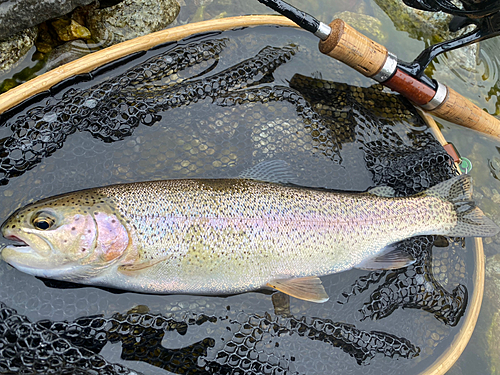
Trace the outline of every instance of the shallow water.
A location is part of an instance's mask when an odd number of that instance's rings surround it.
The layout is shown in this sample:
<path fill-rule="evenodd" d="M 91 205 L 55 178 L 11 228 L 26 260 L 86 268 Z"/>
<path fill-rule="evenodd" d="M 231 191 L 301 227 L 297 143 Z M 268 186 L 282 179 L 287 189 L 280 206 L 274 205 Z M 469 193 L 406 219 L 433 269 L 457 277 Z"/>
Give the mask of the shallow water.
<path fill-rule="evenodd" d="M 222 139 L 237 130 L 224 127 L 224 116 L 229 114 L 202 101 L 194 106 L 171 109 L 166 117 L 168 126 L 162 123 L 149 127 L 139 126 L 129 138 L 121 142 L 105 143 L 84 132 L 69 135 L 62 148 L 31 170 L 1 188 L 3 218 L 26 201 L 76 189 L 113 183 L 152 179 L 188 177 L 232 177 L 263 158 L 288 158 L 291 154 L 268 147 L 269 128 L 252 133 L 253 145 L 231 144 L 231 137 Z M 273 309 L 269 295 L 253 293 L 225 298 L 204 298 L 189 296 L 137 296 L 133 294 L 113 294 L 90 288 L 71 290 L 47 289 L 42 282 L 14 270 L 2 263 L 0 272 L 9 282 L 0 293 L 0 299 L 32 319 L 72 320 L 77 316 L 103 313 L 107 316 L 116 312 L 124 312 L 138 304 L 147 305 L 153 313 L 169 313 L 182 320 L 193 311 L 216 315 L 227 306 L 231 307 L 226 320 L 189 329 L 187 337 L 172 332 L 165 346 L 182 347 L 205 338 L 220 335 L 226 331 L 238 331 L 231 319 L 242 321 L 241 312 L 263 315 Z M 398 310 L 388 319 L 359 322 L 360 315 L 352 313 L 364 303 L 363 298 L 355 299 L 348 305 L 339 305 L 335 301 L 342 299 L 341 292 L 364 273 L 352 270 L 344 279 L 335 274 L 324 281 L 331 294 L 331 302 L 320 307 L 292 299 L 291 313 L 295 316 L 312 316 L 355 324 L 357 328 L 390 332 L 404 336 L 422 347 L 433 348 L 435 344 L 423 342 L 437 336 L 439 348 L 423 354 L 417 359 L 425 361 L 414 368 L 416 372 L 430 362 L 440 350 L 447 345 L 452 336 L 442 339 L 452 331 L 429 314 L 419 310 Z M 349 356 L 318 341 L 290 339 L 272 335 L 264 342 L 266 346 L 278 345 L 280 349 L 274 352 L 286 359 L 291 372 L 326 374 L 340 361 L 353 373 L 381 373 L 384 368 L 407 368 L 409 361 L 402 359 L 395 363 L 383 358 L 373 359 L 372 367 L 358 366 Z M 287 84 L 295 72 L 368 87 L 371 82 L 347 71 L 343 74 L 341 68 L 315 52 L 315 39 L 304 33 L 279 30 L 268 40 L 280 47 L 291 42 L 299 44 L 300 51 L 284 69 L 278 69 L 274 76 L 276 84 Z M 496 143 L 471 131 L 443 122 L 445 138 L 454 143 L 463 156 L 471 155 L 475 144 L 481 144 L 481 150 L 476 150 L 472 174 L 479 185 L 497 189 L 499 181 L 491 175 L 489 166 L 497 155 Z M 442 81 L 463 94 L 468 94 L 470 81 L 476 80 L 477 103 L 493 112 L 497 105 L 495 95 L 488 100 L 486 93 L 496 85 L 498 60 L 493 53 L 495 46 L 486 45 L 478 71 L 464 79 L 465 72 L 455 71 Z M 315 155 L 312 162 L 305 154 L 293 154 L 294 161 L 315 166 L 316 170 L 309 168 L 295 170 L 304 185 L 350 189 L 350 172 L 331 164 L 323 155 Z M 410 60 L 425 43 L 409 39 L 405 33 L 396 31 L 386 18 L 383 26 L 391 36 L 385 45 L 404 59 Z M 227 53 L 243 45 L 243 52 L 218 66 L 214 73 L 256 54 L 262 46 L 253 42 L 253 37 L 235 33 Z M 250 108 L 237 109 L 239 117 L 254 120 L 248 124 L 258 129 L 270 121 L 278 121 L 283 115 L 261 119 L 253 117 L 254 113 L 268 112 L 268 106 L 257 103 Z M 220 131 L 223 147 L 200 142 L 204 135 L 195 125 L 204 118 L 213 119 L 214 128 Z M 102 353 L 109 360 L 147 373 L 154 368 L 138 361 L 133 367 L 130 362 L 120 359 L 120 346 L 108 344 Z M 475 353 L 468 349 L 451 373 L 460 373 L 462 367 L 485 370 L 465 373 L 486 373 L 486 364 L 473 359 Z M 358 168 L 356 188 L 360 190 L 371 185 L 370 175 L 362 168 Z M 322 9 L 322 4 L 311 4 L 313 13 L 322 14 L 327 22 L 335 11 L 343 10 L 340 2 L 337 9 Z M 262 12 L 264 6 L 243 2 L 236 7 L 246 11 L 227 15 Z M 429 332 L 428 337 L 413 335 L 412 324 L 418 320 Z M 289 114 L 295 110 L 292 106 L 279 107 L 289 120 L 301 121 Z M 435 65 L 435 75 L 446 70 L 446 57 Z M 490 204 L 479 202 L 482 208 L 496 215 Z M 485 248 L 488 253 L 497 252 L 494 242 Z M 458 280 L 448 280 L 447 289 L 451 290 Z M 401 326 L 397 333 L 392 329 L 396 320 Z M 373 13 L 378 7 L 374 4 L 367 4 Z M 217 354 L 217 347 L 209 350 L 210 355 Z M 77 87 L 85 88 L 90 84 L 84 82 Z M 469 279 L 461 282 L 472 288 Z M 344 151 L 348 153 L 350 144 L 346 142 Z"/>

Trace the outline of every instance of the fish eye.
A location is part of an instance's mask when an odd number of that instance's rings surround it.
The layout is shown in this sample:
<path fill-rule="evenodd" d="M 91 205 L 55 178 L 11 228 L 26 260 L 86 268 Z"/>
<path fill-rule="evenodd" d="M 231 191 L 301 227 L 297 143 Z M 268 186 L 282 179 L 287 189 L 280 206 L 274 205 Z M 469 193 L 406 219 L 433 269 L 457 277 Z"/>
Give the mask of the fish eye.
<path fill-rule="evenodd" d="M 40 212 L 35 215 L 32 220 L 32 224 L 36 229 L 43 230 L 47 230 L 51 228 L 55 223 L 55 219 L 47 214 L 47 213 Z"/>

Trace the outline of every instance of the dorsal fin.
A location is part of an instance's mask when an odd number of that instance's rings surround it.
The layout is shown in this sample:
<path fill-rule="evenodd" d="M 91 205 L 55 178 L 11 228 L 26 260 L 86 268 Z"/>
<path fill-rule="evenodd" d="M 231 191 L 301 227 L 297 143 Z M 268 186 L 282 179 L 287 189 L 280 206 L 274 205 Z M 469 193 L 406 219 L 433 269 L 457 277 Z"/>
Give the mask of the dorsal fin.
<path fill-rule="evenodd" d="M 248 179 L 266 182 L 289 184 L 296 184 L 296 175 L 292 172 L 288 163 L 282 160 L 268 160 L 260 163 L 243 171 L 238 177 L 244 179 Z"/>
<path fill-rule="evenodd" d="M 386 186 L 378 186 L 376 187 L 371 189 L 367 191 L 367 193 L 381 197 L 395 197 L 395 191 L 392 187 Z"/>

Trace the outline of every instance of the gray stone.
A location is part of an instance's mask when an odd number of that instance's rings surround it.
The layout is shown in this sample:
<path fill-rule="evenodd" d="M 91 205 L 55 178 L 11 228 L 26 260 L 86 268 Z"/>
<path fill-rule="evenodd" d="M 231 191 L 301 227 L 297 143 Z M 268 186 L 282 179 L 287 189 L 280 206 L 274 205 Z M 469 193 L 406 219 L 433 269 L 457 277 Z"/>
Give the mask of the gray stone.
<path fill-rule="evenodd" d="M 435 42 L 439 39 L 444 40 L 449 36 L 448 25 L 452 16 L 442 12 L 431 12 L 418 10 L 406 5 L 401 0 L 375 0 L 375 2 L 387 15 L 393 22 L 395 27 L 399 30 L 408 32 L 411 37 L 420 40 L 432 40 Z"/>
<path fill-rule="evenodd" d="M 95 9 L 90 12 L 87 19 L 87 26 L 91 33 L 93 39 L 105 46 L 118 43 L 140 36 L 166 28 L 169 24 L 173 22 L 179 13 L 180 7 L 176 0 L 125 0 L 117 5 L 102 9 Z"/>
<path fill-rule="evenodd" d="M 492 375 L 500 375 L 500 351 L 498 350 L 500 343 L 500 253 L 486 258 L 484 296 L 481 306 L 481 311 L 471 339 L 466 348 L 463 355 L 459 358 L 453 367 L 445 375 L 485 374 Z"/>
<path fill-rule="evenodd" d="M 442 12 L 431 12 L 419 10 L 406 5 L 400 0 L 374 0 L 393 22 L 395 27 L 399 30 L 408 32 L 409 36 L 415 39 L 427 41 L 434 44 L 460 36 L 469 31 L 468 27 L 456 33 L 451 33 L 448 28 L 452 16 Z M 447 64 L 452 69 L 458 67 L 468 72 L 475 72 L 477 67 L 478 45 L 474 44 L 450 52 Z M 439 79 L 441 77 L 434 77 Z"/>
<path fill-rule="evenodd" d="M 34 44 L 37 34 L 37 28 L 33 27 L 22 31 L 10 37 L 6 40 L 0 43 L 0 72 L 6 72 L 18 64 Z"/>
<path fill-rule="evenodd" d="M 483 306 L 482 308 L 489 312 L 488 317 L 488 322 L 484 322 L 488 325 L 488 328 L 485 336 L 487 345 L 486 353 L 489 360 L 491 374 L 500 375 L 500 352 L 498 349 L 500 345 L 500 253 L 492 257 L 488 257 L 486 261 L 486 271 L 485 290 Z"/>
<path fill-rule="evenodd" d="M 353 27 L 358 31 L 372 38 L 381 43 L 387 42 L 387 35 L 382 29 L 382 24 L 380 20 L 374 17 L 365 14 L 355 13 L 348 11 L 345 11 L 334 14 L 334 18 L 340 18 L 348 24 Z"/>
<path fill-rule="evenodd" d="M 91 51 L 85 42 L 81 40 L 77 40 L 70 42 L 66 43 L 53 49 L 49 54 L 45 68 L 47 71 L 72 61 L 85 55 L 91 52 Z"/>
<path fill-rule="evenodd" d="M 498 194 L 498 191 L 495 195 L 494 193 L 491 199 L 494 203 L 499 204 L 500 204 L 500 194 Z"/>
<path fill-rule="evenodd" d="M 0 0 L 0 40 L 4 40 L 10 36 L 25 29 L 39 24 L 47 20 L 67 14 L 77 7 L 89 4 L 95 0 L 18 0 L 14 1 L 8 0 Z"/>
<path fill-rule="evenodd" d="M 498 349 L 500 345 L 500 311 L 498 311 L 494 314 L 490 328 L 487 333 L 487 340 L 489 349 L 490 359 L 490 369 L 492 375 L 500 375 L 500 357 Z"/>

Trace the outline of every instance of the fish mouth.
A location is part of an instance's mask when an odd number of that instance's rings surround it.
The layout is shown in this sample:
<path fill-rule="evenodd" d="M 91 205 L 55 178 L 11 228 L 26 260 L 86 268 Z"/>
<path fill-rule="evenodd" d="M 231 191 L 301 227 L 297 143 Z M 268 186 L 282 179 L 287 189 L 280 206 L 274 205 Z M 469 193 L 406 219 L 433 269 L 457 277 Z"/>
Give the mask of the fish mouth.
<path fill-rule="evenodd" d="M 47 257 L 42 256 L 35 250 L 25 242 L 21 240 L 16 242 L 15 244 L 9 244 L 2 249 L 0 253 L 0 259 L 1 259 L 13 267 L 23 272 L 34 276 L 51 277 L 50 270 L 51 265 L 48 261 Z"/>
<path fill-rule="evenodd" d="M 25 240 L 15 234 L 9 233 L 4 233 L 4 238 L 12 242 L 8 243 L 5 243 L 0 252 L 0 259 L 2 259 L 9 264 L 17 268 L 22 265 L 27 261 L 29 262 L 29 266 L 33 268 L 39 268 L 32 265 L 35 264 L 42 263 L 45 257 L 35 250 L 29 243 L 29 239 Z"/>
<path fill-rule="evenodd" d="M 14 235 L 8 235 L 3 237 L 8 240 L 15 242 L 14 243 L 6 244 L 0 249 L 3 250 L 9 248 L 14 248 L 16 252 L 23 253 L 30 253 L 34 252 L 34 251 L 27 242 Z M 3 251 L 0 251 L 0 257 L 1 255 Z"/>
<path fill-rule="evenodd" d="M 13 267 L 20 271 L 33 276 L 77 282 L 78 277 L 85 278 L 93 273 L 94 269 L 91 267 L 78 268 L 71 264 L 65 265 L 59 264 L 55 264 L 52 258 L 41 255 L 24 241 L 16 237 L 18 239 L 8 238 L 17 242 L 0 248 L 0 258 Z"/>
<path fill-rule="evenodd" d="M 64 280 L 68 274 L 71 275 L 76 272 L 74 266 L 70 264 L 66 265 L 60 263 L 50 243 L 44 239 L 37 236 L 37 241 L 42 239 L 47 247 L 47 251 L 41 252 L 37 249 L 37 245 L 32 243 L 32 239 L 29 235 L 25 237 L 16 234 L 3 232 L 3 237 L 11 243 L 4 243 L 0 248 L 0 259 L 22 272 L 35 276 L 48 278 L 52 278 Z"/>
<path fill-rule="evenodd" d="M 29 246 L 25 241 L 14 235 L 8 235 L 3 238 L 7 238 L 5 239 L 15 242 L 12 244 L 10 244 L 10 246 L 19 247 Z"/>

